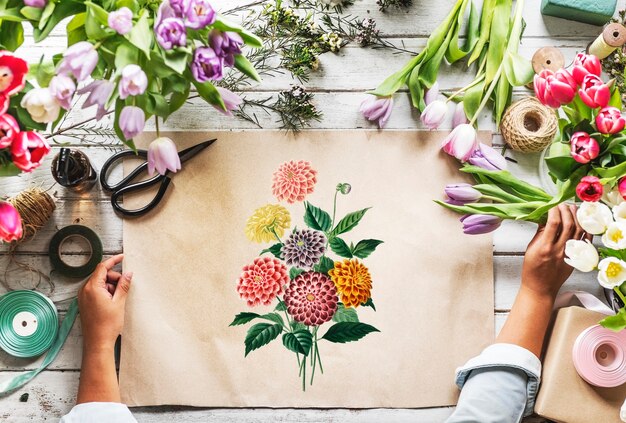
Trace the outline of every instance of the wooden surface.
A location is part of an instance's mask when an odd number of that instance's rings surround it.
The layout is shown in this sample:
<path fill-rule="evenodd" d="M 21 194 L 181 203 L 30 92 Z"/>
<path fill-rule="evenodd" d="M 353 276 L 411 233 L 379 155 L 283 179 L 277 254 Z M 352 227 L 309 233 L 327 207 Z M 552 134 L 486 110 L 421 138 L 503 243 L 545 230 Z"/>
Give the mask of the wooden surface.
<path fill-rule="evenodd" d="M 329 53 L 322 56 L 320 70 L 312 75 L 307 87 L 315 93 L 316 105 L 324 114 L 323 119 L 312 126 L 320 129 L 373 128 L 357 111 L 365 90 L 375 87 L 383 78 L 403 65 L 409 56 L 348 45 L 338 54 Z M 52 220 L 33 240 L 20 246 L 16 258 L 48 274 L 50 268 L 46 253 L 48 241 L 57 229 L 72 223 L 81 223 L 94 229 L 102 238 L 106 256 L 122 252 L 122 222 L 113 212 L 99 187 L 85 194 L 76 194 L 54 185 L 49 170 L 57 145 L 43 165 L 30 175 L 0 179 L 0 195 L 13 195 L 33 183 L 48 188 L 57 200 L 57 207 Z M 413 410 L 323 410 L 203 409 L 160 407 L 133 410 L 139 422 L 179 421 L 184 422 L 373 422 L 442 422 L 452 411 L 451 407 Z M 0 421 L 15 422 L 56 421 L 73 407 L 79 376 L 81 345 L 80 323 L 77 323 L 57 360 L 34 381 L 11 396 L 0 400 Z M 406 11 L 379 12 L 374 0 L 356 0 L 356 4 L 347 10 L 350 14 L 362 17 L 374 17 L 381 31 L 391 41 L 412 50 L 422 49 L 430 33 L 449 11 L 455 0 L 418 0 Z M 495 235 L 494 246 L 496 332 L 502 326 L 517 292 L 524 250 L 534 231 L 533 225 L 507 221 Z M 540 0 L 527 0 L 524 12 L 527 25 L 520 52 L 529 59 L 536 49 L 543 46 L 555 46 L 562 49 L 567 63 L 600 33 L 597 27 L 540 15 Z M 193 131 L 217 129 L 256 129 L 252 124 L 239 120 L 225 118 L 196 98 L 172 116 L 162 128 Z M 43 54 L 49 55 L 61 51 L 66 42 L 60 27 L 50 38 L 35 47 L 30 36 L 19 53 L 33 63 Z M 421 128 L 418 116 L 411 108 L 406 92 L 395 96 L 396 106 L 388 124 L 389 128 Z M 508 156 L 519 162 L 510 164 L 512 172 L 539 185 L 538 170 L 539 156 L 508 152 Z M 98 169 L 117 146 L 110 135 L 88 135 L 90 141 L 104 145 L 89 147 L 85 151 Z M 441 74 L 440 84 L 447 92 L 463 86 L 473 77 L 461 64 L 445 68 Z M 35 281 L 10 263 L 6 245 L 0 245 L 0 269 L 8 268 L 8 279 L 14 287 L 31 287 Z M 80 282 L 54 277 L 56 289 L 52 296 L 61 311 L 66 309 L 69 298 L 75 294 Z M 260 98 L 289 87 L 294 81 L 282 76 L 269 79 L 250 89 L 247 95 Z M 11 358 L 0 351 L 0 378 L 10 377 L 20 370 L 37 367 L 38 361 Z M 565 289 L 583 289 L 600 296 L 598 285 L 591 276 L 575 273 L 565 285 Z M 93 108 L 86 111 L 75 108 L 65 122 L 63 127 L 69 127 L 93 117 Z M 502 146 L 502 141 L 487 111 L 483 112 L 480 128 L 495 130 L 493 145 Z M 273 117 L 258 115 L 264 128 L 278 127 Z M 80 261 L 80 246 L 69 245 L 67 251 Z M 29 401 L 22 403 L 18 398 L 25 392 L 30 394 Z M 514 95 L 519 98 L 529 92 L 519 88 Z M 619 0 L 618 6 L 624 9 L 626 0 Z M 110 127 L 110 121 L 104 119 L 103 128 Z M 77 142 L 70 138 L 57 141 Z"/>

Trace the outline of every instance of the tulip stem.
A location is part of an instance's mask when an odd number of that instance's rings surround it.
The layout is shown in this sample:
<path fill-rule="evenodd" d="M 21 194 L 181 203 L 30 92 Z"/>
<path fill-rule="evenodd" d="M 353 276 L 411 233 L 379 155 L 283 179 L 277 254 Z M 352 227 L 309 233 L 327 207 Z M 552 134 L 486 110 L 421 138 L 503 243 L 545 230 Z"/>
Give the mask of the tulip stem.
<path fill-rule="evenodd" d="M 490 98 L 490 97 L 498 83 L 503 69 L 503 65 L 501 64 L 498 69 L 487 91 L 484 96 L 482 101 L 474 115 L 471 120 L 469 124 L 473 126 L 476 122 L 481 111 L 486 105 Z"/>
<path fill-rule="evenodd" d="M 160 133 L 159 122 L 158 115 L 155 115 L 155 126 L 156 128 L 157 138 L 160 137 Z"/>
<path fill-rule="evenodd" d="M 457 91 L 453 93 L 447 98 L 446 103 L 452 100 L 456 97 L 461 93 L 464 92 L 473 87 L 482 81 L 483 77 L 483 76 L 480 77 L 475 79 L 473 82 Z"/>
<path fill-rule="evenodd" d="M 621 291 L 619 287 L 614 287 L 614 289 L 615 293 L 619 296 L 623 303 L 626 304 L 626 298 Z"/>

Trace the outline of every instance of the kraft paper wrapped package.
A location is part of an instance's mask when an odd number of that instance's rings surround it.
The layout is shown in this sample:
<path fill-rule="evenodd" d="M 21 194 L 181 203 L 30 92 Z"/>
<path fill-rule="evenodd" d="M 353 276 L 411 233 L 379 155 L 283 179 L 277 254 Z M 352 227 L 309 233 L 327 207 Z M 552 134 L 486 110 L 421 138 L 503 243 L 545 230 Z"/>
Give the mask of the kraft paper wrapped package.
<path fill-rule="evenodd" d="M 446 133 L 407 131 L 305 131 L 296 136 L 276 131 L 193 133 L 165 133 L 182 149 L 215 137 L 219 140 L 190 161 L 173 177 L 169 192 L 156 210 L 140 219 L 124 219 L 124 270 L 134 272 L 123 337 L 120 373 L 122 400 L 132 406 L 175 405 L 230 407 L 338 407 L 354 408 L 447 406 L 455 404 L 459 393 L 453 381 L 455 369 L 494 340 L 492 237 L 463 235 L 458 216 L 436 205 L 432 199 L 443 199 L 443 186 L 464 180 L 457 162 L 439 150 Z M 267 204 L 279 204 L 288 210 L 292 220 L 284 238 L 296 227 L 303 230 L 304 203 L 297 198 L 294 203 L 277 200 L 272 191 L 272 176 L 285 161 L 307 161 L 317 173 L 315 185 L 305 200 L 331 213 L 337 183 L 350 183 L 350 193 L 338 194 L 336 216 L 371 207 L 353 230 L 341 235 L 348 244 L 370 238 L 385 241 L 364 261 L 371 276 L 374 307 L 358 306 L 358 318 L 378 329 L 356 342 L 335 343 L 322 339 L 318 342 L 325 372 L 316 371 L 314 383 L 303 392 L 295 354 L 284 347 L 281 336 L 245 356 L 244 340 L 248 328 L 260 319 L 241 326 L 228 327 L 239 312 L 270 313 L 275 305 L 249 307 L 236 290 L 243 266 L 251 263 L 273 242 L 253 243 L 246 235 L 246 223 L 256 209 Z M 153 193 L 145 193 L 124 200 L 127 207 L 145 204 Z M 149 132 L 136 142 L 142 148 L 157 136 Z M 320 327 L 321 338 L 333 321 Z M 482 132 L 481 137 L 487 143 L 491 136 Z M 328 257 L 340 260 L 331 250 Z"/>
<path fill-rule="evenodd" d="M 543 367 L 542 380 L 535 408 L 536 413 L 555 422 L 572 423 L 587 423 L 591 422 L 614 423 L 621 423 L 619 415 L 620 409 L 626 397 L 626 385 L 613 388 L 598 388 L 587 383 L 577 373 L 572 360 L 574 343 L 582 331 L 597 324 L 605 315 L 579 307 L 570 307 L 559 310 L 554 325 L 547 349 Z"/>

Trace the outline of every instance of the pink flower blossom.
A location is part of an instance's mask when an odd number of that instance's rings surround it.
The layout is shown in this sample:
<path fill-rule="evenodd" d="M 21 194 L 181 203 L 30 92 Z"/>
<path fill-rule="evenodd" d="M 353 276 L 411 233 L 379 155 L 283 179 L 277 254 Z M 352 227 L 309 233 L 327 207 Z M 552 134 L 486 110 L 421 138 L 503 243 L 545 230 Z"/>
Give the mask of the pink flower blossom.
<path fill-rule="evenodd" d="M 151 142 L 148 148 L 147 158 L 148 162 L 148 172 L 151 177 L 154 173 L 155 169 L 160 175 L 165 175 L 168 170 L 174 173 L 181 169 L 181 164 L 179 155 L 175 143 L 170 138 L 164 137 L 160 137 Z"/>
<path fill-rule="evenodd" d="M 545 69 L 534 77 L 534 88 L 536 96 L 542 104 L 546 105 L 553 108 L 558 108 L 562 105 L 572 102 L 576 94 L 576 90 L 577 86 L 576 82 L 569 72 L 565 69 L 561 69 L 555 72 Z"/>
<path fill-rule="evenodd" d="M 586 164 L 598 157 L 600 150 L 598 142 L 587 133 L 580 131 L 582 132 L 577 132 L 572 135 L 570 140 L 571 150 L 571 155 L 573 159 L 580 163 Z"/>
<path fill-rule="evenodd" d="M 372 121 L 377 121 L 379 128 L 383 128 L 386 124 L 393 110 L 393 100 L 392 96 L 385 97 L 381 97 L 370 95 L 360 104 L 360 111 L 367 120 Z"/>
<path fill-rule="evenodd" d="M 610 89 L 597 75 L 589 74 L 584 78 L 578 93 L 581 99 L 588 107 L 593 108 L 606 107 L 610 100 Z"/>
<path fill-rule="evenodd" d="M 10 147 L 15 137 L 20 131 L 19 125 L 15 119 L 11 115 L 7 114 L 0 114 L 0 149 Z"/>
<path fill-rule="evenodd" d="M 301 161 L 291 161 L 283 163 L 273 175 L 273 180 L 272 191 L 274 196 L 280 201 L 284 200 L 289 203 L 293 203 L 297 201 L 303 201 L 307 195 L 314 191 L 314 187 L 317 181 L 317 171 L 312 168 L 310 162 L 299 160 Z"/>
<path fill-rule="evenodd" d="M 626 125 L 626 121 L 622 115 L 621 111 L 614 107 L 606 107 L 601 109 L 595 119 L 597 130 L 604 134 L 615 134 L 622 131 Z"/>
<path fill-rule="evenodd" d="M 574 61 L 571 71 L 572 76 L 578 85 L 582 85 L 584 79 L 587 75 L 592 74 L 600 77 L 602 71 L 602 67 L 600 61 L 596 56 L 592 55 L 588 55 L 584 53 L 578 53 Z"/>
<path fill-rule="evenodd" d="M 11 203 L 4 201 L 0 201 L 0 239 L 6 242 L 10 242 L 19 240 L 23 234 L 22 222 L 19 213 Z"/>
<path fill-rule="evenodd" d="M 245 266 L 239 279 L 237 285 L 237 291 L 242 299 L 251 307 L 259 305 L 270 305 L 273 300 L 282 292 L 283 286 L 289 282 L 287 267 L 282 263 L 276 259 L 268 257 L 259 257 L 254 260 L 252 264 Z"/>
<path fill-rule="evenodd" d="M 301 274 L 291 281 L 285 293 L 285 302 L 288 312 L 295 320 L 308 326 L 318 326 L 331 320 L 337 309 L 338 305 L 337 291 L 334 283 L 327 275 L 316 272 L 306 272 Z"/>
<path fill-rule="evenodd" d="M 39 167 L 43 159 L 50 151 L 50 147 L 47 142 L 39 133 L 32 131 L 27 131 L 25 132 L 19 132 L 14 138 L 11 147 L 12 160 L 19 169 L 25 172 L 30 172 Z"/>
<path fill-rule="evenodd" d="M 132 30 L 133 24 L 133 12 L 127 7 L 122 7 L 115 11 L 110 12 L 108 18 L 108 25 L 119 34 L 123 35 L 128 33 Z"/>

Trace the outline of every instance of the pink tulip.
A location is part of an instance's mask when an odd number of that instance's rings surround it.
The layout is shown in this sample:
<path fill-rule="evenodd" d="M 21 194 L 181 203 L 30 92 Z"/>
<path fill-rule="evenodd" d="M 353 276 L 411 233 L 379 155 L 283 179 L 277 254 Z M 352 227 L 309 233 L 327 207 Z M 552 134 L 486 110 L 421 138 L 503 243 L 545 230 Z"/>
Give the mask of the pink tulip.
<path fill-rule="evenodd" d="M 619 181 L 618 185 L 618 189 L 623 199 L 626 200 L 626 177 L 622 177 Z"/>
<path fill-rule="evenodd" d="M 160 137 L 151 142 L 148 148 L 148 172 L 151 177 L 154 173 L 155 169 L 160 175 L 165 175 L 168 170 L 174 173 L 181 169 L 181 165 L 180 158 L 177 151 L 175 143 L 169 138 L 165 137 Z"/>
<path fill-rule="evenodd" d="M 598 157 L 600 150 L 599 143 L 587 133 L 580 131 L 582 132 L 577 132 L 572 135 L 570 140 L 571 150 L 571 155 L 574 160 L 580 163 L 586 164 Z"/>
<path fill-rule="evenodd" d="M 19 214 L 12 204 L 5 201 L 0 201 L 0 239 L 6 242 L 18 241 L 23 236 L 22 222 Z"/>
<path fill-rule="evenodd" d="M 127 7 L 121 7 L 120 9 L 110 12 L 108 18 L 108 26 L 117 32 L 118 34 L 123 35 L 128 33 L 132 30 L 133 24 L 132 17 L 133 19 L 133 12 Z"/>
<path fill-rule="evenodd" d="M 69 76 L 63 75 L 55 75 L 50 82 L 49 87 L 50 93 L 65 110 L 69 110 L 71 106 L 71 101 L 76 89 L 76 86 L 73 80 Z"/>
<path fill-rule="evenodd" d="M 434 101 L 438 99 L 440 93 L 439 89 L 439 85 L 438 82 L 435 82 L 430 89 L 427 90 L 424 96 L 424 100 L 426 105 L 428 106 L 430 104 Z"/>
<path fill-rule="evenodd" d="M 145 115 L 143 110 L 136 106 L 125 106 L 120 113 L 119 120 L 119 126 L 123 134 L 126 139 L 131 139 L 143 132 L 145 125 Z"/>
<path fill-rule="evenodd" d="M 57 71 L 58 74 L 68 75 L 71 74 L 75 77 L 78 82 L 81 82 L 91 75 L 98 63 L 99 59 L 98 53 L 93 45 L 87 41 L 80 41 L 67 48 L 63 54 L 63 59 L 58 66 Z"/>
<path fill-rule="evenodd" d="M 614 134 L 622 131 L 626 125 L 626 121 L 622 115 L 620 110 L 614 107 L 606 107 L 601 109 L 597 116 L 595 120 L 597 129 L 604 134 Z"/>
<path fill-rule="evenodd" d="M 578 53 L 574 61 L 571 71 L 572 76 L 578 85 L 582 85 L 584 79 L 587 75 L 592 74 L 600 77 L 602 70 L 601 62 L 597 57 L 593 55 L 589 55 L 582 53 Z"/>
<path fill-rule="evenodd" d="M 385 97 L 381 97 L 370 95 L 361 104 L 360 111 L 367 120 L 372 121 L 377 121 L 379 128 L 383 128 L 386 124 L 391 114 L 393 107 L 393 100 L 392 96 Z"/>
<path fill-rule="evenodd" d="M 19 125 L 15 119 L 11 115 L 7 114 L 2 114 L 0 117 L 0 149 L 9 147 L 12 143 L 14 138 L 20 131 Z"/>
<path fill-rule="evenodd" d="M 455 108 L 455 111 L 453 116 L 452 127 L 455 128 L 460 125 L 468 123 L 468 120 L 464 109 L 464 105 L 463 102 L 458 102 Z"/>
<path fill-rule="evenodd" d="M 444 101 L 436 100 L 432 102 L 425 108 L 420 117 L 422 124 L 431 130 L 437 129 L 443 122 L 446 116 L 447 112 L 447 105 Z"/>
<path fill-rule="evenodd" d="M 545 69 L 534 77 L 534 88 L 536 96 L 542 104 L 549 106 L 553 108 L 558 108 L 562 105 L 572 102 L 576 94 L 576 90 L 577 86 L 576 82 L 571 75 L 566 69 L 559 69 L 556 73 L 548 69 Z"/>
<path fill-rule="evenodd" d="M 213 106 L 216 110 L 223 114 L 227 116 L 233 116 L 232 110 L 236 109 L 243 101 L 241 97 L 229 90 L 221 87 L 216 87 L 223 101 L 226 108 L 225 110 L 218 106 Z"/>
<path fill-rule="evenodd" d="M 30 172 L 39 167 L 43 159 L 50 151 L 50 147 L 47 142 L 39 133 L 33 131 L 19 132 L 14 138 L 11 148 L 12 159 L 16 167 L 25 172 Z"/>
<path fill-rule="evenodd" d="M 595 176 L 584 176 L 581 180 L 576 189 L 576 193 L 579 199 L 586 202 L 596 202 L 600 200 L 602 196 L 603 192 L 603 186 L 601 183 L 599 178 Z"/>
<path fill-rule="evenodd" d="M 115 84 L 108 80 L 96 80 L 76 92 L 80 95 L 90 93 L 82 106 L 83 109 L 96 105 L 97 105 L 96 120 L 101 120 L 106 114 L 106 104 L 114 88 Z"/>
<path fill-rule="evenodd" d="M 581 87 L 578 92 L 581 99 L 588 107 L 593 108 L 606 107 L 608 104 L 611 96 L 609 87 L 597 76 L 592 74 L 589 74 L 584 77 Z"/>
<path fill-rule="evenodd" d="M 462 162 L 467 162 L 474 153 L 478 147 L 477 133 L 473 126 L 466 124 L 461 124 L 454 129 L 444 140 L 442 144 L 442 148 L 446 153 L 455 157 Z"/>
<path fill-rule="evenodd" d="M 125 99 L 129 96 L 135 96 L 142 95 L 146 90 L 148 83 L 148 78 L 144 71 L 137 64 L 130 64 L 125 66 L 122 70 L 118 88 L 120 99 Z"/>
<path fill-rule="evenodd" d="M 47 5 L 48 1 L 49 0 L 24 0 L 25 7 L 26 6 L 42 9 L 43 8 Z"/>

